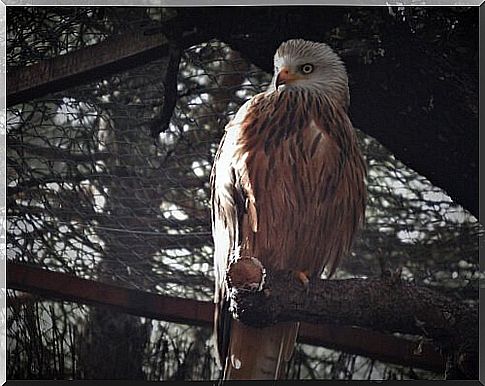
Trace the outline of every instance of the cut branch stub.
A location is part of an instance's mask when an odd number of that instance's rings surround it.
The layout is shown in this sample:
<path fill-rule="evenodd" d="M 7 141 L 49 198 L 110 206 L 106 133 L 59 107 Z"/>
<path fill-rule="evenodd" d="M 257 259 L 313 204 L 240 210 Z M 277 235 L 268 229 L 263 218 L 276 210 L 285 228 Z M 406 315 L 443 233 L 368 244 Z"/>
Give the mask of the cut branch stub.
<path fill-rule="evenodd" d="M 270 289 L 266 286 L 267 282 L 267 273 L 264 267 L 258 259 L 253 257 L 241 257 L 230 264 L 227 271 L 227 281 L 230 292 L 231 299 L 229 309 L 234 318 L 248 325 L 255 327 L 265 327 L 277 323 L 281 307 L 269 297 Z"/>
<path fill-rule="evenodd" d="M 227 278 L 229 287 L 238 290 L 261 291 L 264 285 L 266 273 L 264 267 L 258 259 L 253 257 L 242 257 L 230 263 L 227 273 Z"/>

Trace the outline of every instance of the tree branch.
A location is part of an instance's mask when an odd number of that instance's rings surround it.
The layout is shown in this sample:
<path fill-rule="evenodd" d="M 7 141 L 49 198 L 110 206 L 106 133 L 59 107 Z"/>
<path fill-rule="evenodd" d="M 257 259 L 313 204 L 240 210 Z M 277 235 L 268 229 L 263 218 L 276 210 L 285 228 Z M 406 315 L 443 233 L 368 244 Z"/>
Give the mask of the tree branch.
<path fill-rule="evenodd" d="M 66 149 L 51 147 L 41 146 L 25 142 L 22 142 L 12 138 L 8 138 L 8 147 L 18 152 L 25 151 L 34 155 L 42 157 L 48 160 L 75 163 L 85 162 L 92 163 L 108 159 L 111 155 L 109 152 L 104 151 L 100 151 L 87 154 L 85 153 L 76 153 Z"/>
<path fill-rule="evenodd" d="M 168 128 L 178 98 L 177 87 L 177 80 L 181 56 L 181 48 L 173 43 L 169 45 L 169 49 L 166 69 L 163 82 L 164 88 L 164 98 L 162 108 L 160 114 L 150 123 L 150 130 L 152 137 L 156 138 L 160 132 L 165 132 Z"/>
<path fill-rule="evenodd" d="M 256 258 L 242 258 L 230 266 L 228 273 L 228 283 L 231 290 L 231 312 L 235 318 L 249 325 L 261 327 L 284 321 L 301 321 L 320 324 L 352 325 L 385 332 L 396 332 L 421 336 L 432 341 L 447 360 L 447 378 L 478 379 L 478 312 L 476 308 L 455 302 L 425 287 L 420 287 L 401 281 L 399 275 L 389 274 L 380 278 L 368 279 L 324 280 L 312 279 L 306 287 L 296 277 L 294 272 L 284 271 L 266 271 Z"/>

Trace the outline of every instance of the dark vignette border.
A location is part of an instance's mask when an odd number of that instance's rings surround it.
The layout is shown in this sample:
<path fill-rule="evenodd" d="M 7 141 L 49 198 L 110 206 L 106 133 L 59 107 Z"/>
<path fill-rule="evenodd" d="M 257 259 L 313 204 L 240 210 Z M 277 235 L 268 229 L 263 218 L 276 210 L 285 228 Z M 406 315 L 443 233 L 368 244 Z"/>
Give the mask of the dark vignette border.
<path fill-rule="evenodd" d="M 42 385 L 47 384 L 61 386 L 91 385 L 114 386 L 146 386 L 155 384 L 172 385 L 184 385 L 193 384 L 199 386 L 219 386 L 219 381 L 165 381 L 161 382 L 110 380 L 77 380 L 67 381 L 45 380 L 7 380 L 4 385 L 11 386 L 19 386 Z M 227 381 L 223 384 L 242 386 L 247 384 L 256 385 L 279 385 L 290 386 L 296 384 L 303 384 L 307 386 L 326 384 L 336 384 L 343 385 L 353 381 L 314 380 L 314 381 Z M 480 64 L 479 85 L 483 86 L 485 79 L 483 68 L 485 61 L 485 2 L 479 6 L 479 60 Z M 454 385 L 485 385 L 485 333 L 480 331 L 479 379 L 464 381 L 455 380 L 445 382 Z M 484 170 L 482 166 L 483 156 L 479 151 L 479 192 L 477 192 L 479 201 L 479 221 L 483 224 L 485 220 L 485 210 L 484 206 L 485 200 L 481 193 L 485 192 L 484 185 Z M 479 316 L 480 326 L 485 325 L 485 307 L 481 307 L 485 297 L 485 281 L 481 281 L 479 290 L 480 308 Z M 485 127 L 485 113 L 479 113 L 479 126 L 478 135 L 480 151 L 484 147 L 485 135 L 482 131 L 482 127 Z M 479 262 L 481 271 L 485 273 L 485 243 L 483 237 L 479 242 Z M 400 381 L 358 381 L 362 386 L 383 383 L 387 385 L 401 385 Z M 485 87 L 479 87 L 479 103 L 480 111 L 483 111 L 485 98 Z M 419 380 L 419 385 L 434 385 L 438 381 L 425 381 Z M 0 97 L 3 101 L 6 96 L 4 84 L 0 90 Z M 4 182 L 1 187 L 4 188 Z"/>

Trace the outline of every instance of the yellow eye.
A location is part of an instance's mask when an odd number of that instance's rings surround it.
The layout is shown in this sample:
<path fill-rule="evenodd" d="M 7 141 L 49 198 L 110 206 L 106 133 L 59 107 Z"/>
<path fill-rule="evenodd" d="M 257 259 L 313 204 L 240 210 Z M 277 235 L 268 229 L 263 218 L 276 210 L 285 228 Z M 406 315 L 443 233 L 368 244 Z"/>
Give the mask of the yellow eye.
<path fill-rule="evenodd" d="M 301 66 L 301 72 L 304 74 L 310 74 L 312 72 L 314 68 L 312 64 L 308 63 Z"/>

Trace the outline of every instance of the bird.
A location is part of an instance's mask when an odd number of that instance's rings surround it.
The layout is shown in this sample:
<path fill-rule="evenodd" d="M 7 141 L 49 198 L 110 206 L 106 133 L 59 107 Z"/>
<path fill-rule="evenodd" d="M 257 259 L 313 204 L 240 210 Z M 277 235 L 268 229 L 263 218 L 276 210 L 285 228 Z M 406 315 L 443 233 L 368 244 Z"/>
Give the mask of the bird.
<path fill-rule="evenodd" d="M 327 279 L 333 275 L 342 257 L 350 253 L 355 236 L 363 224 L 366 198 L 366 163 L 359 147 L 356 133 L 348 114 L 350 100 L 347 73 L 343 62 L 336 52 L 325 43 L 293 38 L 280 44 L 274 56 L 274 74 L 268 88 L 245 102 L 225 128 L 219 147 L 215 155 L 210 177 L 212 234 L 214 243 L 215 308 L 214 321 L 214 336 L 217 362 L 222 370 L 222 379 L 282 379 L 294 350 L 300 322 L 284 322 L 261 328 L 248 326 L 230 316 L 226 273 L 230 263 L 242 257 L 256 257 L 267 269 L 292 271 L 302 280 L 302 285 L 326 272 Z"/>

